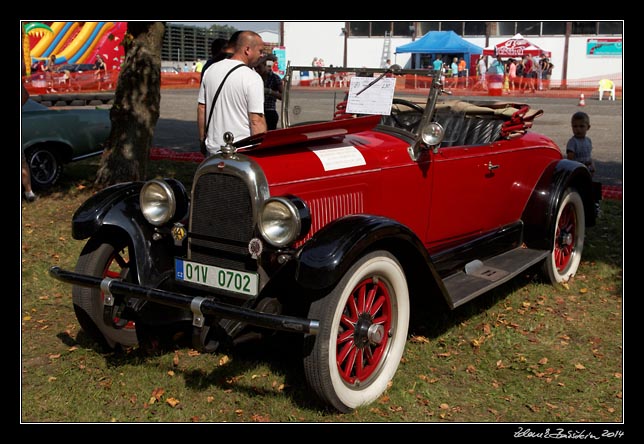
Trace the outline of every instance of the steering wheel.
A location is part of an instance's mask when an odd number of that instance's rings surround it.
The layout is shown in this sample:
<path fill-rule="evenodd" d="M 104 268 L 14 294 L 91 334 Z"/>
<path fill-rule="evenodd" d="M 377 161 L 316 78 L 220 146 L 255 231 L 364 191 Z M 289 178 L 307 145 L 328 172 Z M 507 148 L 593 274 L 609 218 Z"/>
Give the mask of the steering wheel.
<path fill-rule="evenodd" d="M 411 132 L 415 132 L 417 129 L 420 122 L 421 122 L 424 111 L 423 107 L 422 107 L 417 104 L 404 99 L 394 98 L 393 100 L 391 114 L 388 116 L 384 116 L 380 123 L 404 129 Z"/>

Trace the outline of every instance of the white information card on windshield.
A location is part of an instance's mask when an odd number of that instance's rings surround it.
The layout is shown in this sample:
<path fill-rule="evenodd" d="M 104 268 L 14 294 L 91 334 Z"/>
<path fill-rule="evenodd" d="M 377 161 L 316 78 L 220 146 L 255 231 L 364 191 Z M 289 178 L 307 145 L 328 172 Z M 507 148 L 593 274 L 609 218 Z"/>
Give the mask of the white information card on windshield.
<path fill-rule="evenodd" d="M 376 77 L 352 77 L 350 84 L 347 107 L 346 112 L 350 114 L 365 114 L 386 115 L 390 115 L 393 99 L 396 79 L 392 77 L 382 77 L 378 81 Z"/>

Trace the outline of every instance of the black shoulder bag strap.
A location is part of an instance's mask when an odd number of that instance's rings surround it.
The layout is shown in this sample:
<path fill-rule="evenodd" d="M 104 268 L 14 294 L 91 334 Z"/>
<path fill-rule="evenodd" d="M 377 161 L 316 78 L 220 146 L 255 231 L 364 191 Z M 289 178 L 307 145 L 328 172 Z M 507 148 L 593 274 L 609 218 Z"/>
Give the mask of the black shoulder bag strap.
<path fill-rule="evenodd" d="M 246 65 L 242 63 L 237 65 L 230 70 L 226 75 L 220 84 L 213 99 L 207 122 L 206 123 L 204 133 L 204 140 L 207 138 L 209 125 L 211 120 L 214 109 L 215 104 L 217 99 L 226 80 L 231 73 L 235 70 Z"/>

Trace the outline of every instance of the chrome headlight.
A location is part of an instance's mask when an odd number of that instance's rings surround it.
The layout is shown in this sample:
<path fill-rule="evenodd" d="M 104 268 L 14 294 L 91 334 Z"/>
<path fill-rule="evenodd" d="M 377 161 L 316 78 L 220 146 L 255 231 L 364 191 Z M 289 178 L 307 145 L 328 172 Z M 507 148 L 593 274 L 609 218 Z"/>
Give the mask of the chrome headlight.
<path fill-rule="evenodd" d="M 269 198 L 263 205 L 259 219 L 259 229 L 263 238 L 272 245 L 279 248 L 284 247 L 290 244 L 307 233 L 310 228 L 310 213 L 307 206 L 301 199 L 291 196 L 287 197 L 277 197 Z"/>
<path fill-rule="evenodd" d="M 432 122 L 423 128 L 421 135 L 423 142 L 430 146 L 434 146 L 439 144 L 443 140 L 445 132 L 443 127 L 439 123 L 435 122 Z"/>
<path fill-rule="evenodd" d="M 175 214 L 177 209 L 177 199 L 175 193 L 169 183 L 163 180 L 158 179 L 154 179 L 143 185 L 139 196 L 141 210 L 146 220 L 153 225 L 158 226 L 165 224 L 171 220 Z"/>

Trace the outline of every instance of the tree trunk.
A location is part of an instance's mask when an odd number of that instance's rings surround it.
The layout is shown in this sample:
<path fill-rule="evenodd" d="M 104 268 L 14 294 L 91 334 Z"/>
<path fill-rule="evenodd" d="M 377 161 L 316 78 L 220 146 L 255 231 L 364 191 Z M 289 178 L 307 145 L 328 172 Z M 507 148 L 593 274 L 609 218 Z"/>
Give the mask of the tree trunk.
<path fill-rule="evenodd" d="M 164 22 L 128 22 L 128 29 L 123 43 L 125 47 L 125 58 L 118 78 L 113 105 L 110 112 L 111 132 L 105 144 L 95 182 L 96 187 L 101 188 L 118 183 L 146 179 L 149 151 L 160 110 L 160 83 L 161 51 L 165 27 Z"/>

